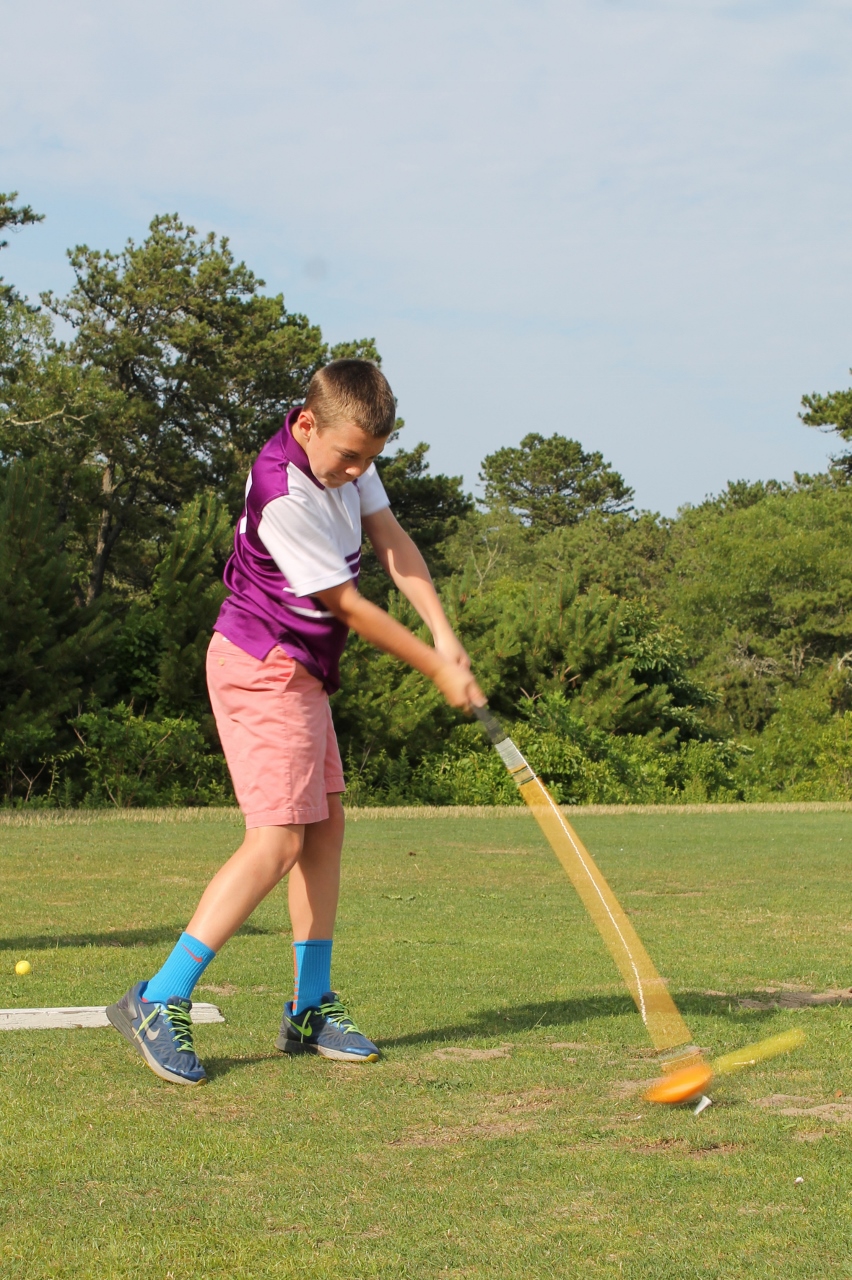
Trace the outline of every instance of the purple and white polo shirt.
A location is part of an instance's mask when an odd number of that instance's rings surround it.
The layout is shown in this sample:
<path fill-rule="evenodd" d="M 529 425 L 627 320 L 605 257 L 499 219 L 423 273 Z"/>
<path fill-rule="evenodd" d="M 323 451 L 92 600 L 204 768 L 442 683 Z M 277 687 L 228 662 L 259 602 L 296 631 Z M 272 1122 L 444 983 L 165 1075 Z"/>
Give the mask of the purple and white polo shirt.
<path fill-rule="evenodd" d="M 357 585 L 360 567 L 361 519 L 390 505 L 374 464 L 358 479 L 335 489 L 327 489 L 312 475 L 306 454 L 290 433 L 302 406 L 292 409 L 280 431 L 264 445 L 247 478 L 245 507 L 235 534 L 234 551 L 224 570 L 224 581 L 231 594 L 223 603 L 214 629 L 251 655 L 263 661 L 276 644 L 322 682 L 330 695 L 339 687 L 339 663 L 349 630 L 314 598 L 315 593 L 351 580 Z"/>

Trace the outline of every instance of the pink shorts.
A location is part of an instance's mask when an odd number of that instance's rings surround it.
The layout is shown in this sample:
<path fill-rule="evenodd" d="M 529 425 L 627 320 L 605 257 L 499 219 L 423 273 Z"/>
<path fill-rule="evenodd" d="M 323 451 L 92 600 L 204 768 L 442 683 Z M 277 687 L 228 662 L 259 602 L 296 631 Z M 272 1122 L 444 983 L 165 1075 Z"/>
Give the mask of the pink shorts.
<path fill-rule="evenodd" d="M 215 720 L 239 804 L 248 827 L 313 823 L 328 818 L 327 795 L 345 791 L 343 770 L 327 694 L 321 682 L 276 645 L 264 662 L 256 659 L 215 631 L 207 653 L 207 682 Z"/>

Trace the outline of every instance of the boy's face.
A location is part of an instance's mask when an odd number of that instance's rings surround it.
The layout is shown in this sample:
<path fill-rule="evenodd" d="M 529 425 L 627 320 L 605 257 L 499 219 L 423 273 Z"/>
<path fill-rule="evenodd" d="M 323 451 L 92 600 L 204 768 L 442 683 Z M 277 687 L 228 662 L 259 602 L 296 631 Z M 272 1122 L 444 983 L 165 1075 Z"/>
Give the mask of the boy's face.
<path fill-rule="evenodd" d="M 387 441 L 387 437 L 379 438 L 370 435 L 353 422 L 340 421 L 320 429 L 311 412 L 303 410 L 293 427 L 293 436 L 306 452 L 313 475 L 327 488 L 338 488 L 360 477 L 382 451 Z"/>

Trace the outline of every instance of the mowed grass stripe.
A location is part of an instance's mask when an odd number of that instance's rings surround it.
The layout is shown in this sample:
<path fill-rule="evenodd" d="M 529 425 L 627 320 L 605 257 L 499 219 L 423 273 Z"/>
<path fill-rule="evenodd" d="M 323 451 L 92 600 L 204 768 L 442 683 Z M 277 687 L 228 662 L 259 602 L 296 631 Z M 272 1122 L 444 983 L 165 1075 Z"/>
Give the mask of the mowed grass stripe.
<path fill-rule="evenodd" d="M 83 809 L 29 809 L 0 811 L 0 827 L 92 825 L 133 822 L 174 824 L 189 823 L 242 825 L 241 813 L 233 805 L 211 808 L 189 807 Z M 562 807 L 567 816 L 693 816 L 711 813 L 735 816 L 751 813 L 797 813 L 852 812 L 852 801 L 792 801 L 787 802 L 719 803 L 699 803 L 679 805 L 600 804 Z M 520 799 L 516 805 L 487 806 L 483 805 L 437 806 L 420 805 L 369 807 L 347 807 L 349 821 L 380 821 L 410 818 L 421 820 L 454 820 L 461 817 L 517 819 L 530 817 Z"/>
<path fill-rule="evenodd" d="M 800 1053 L 720 1084 L 706 1113 L 652 1109 L 641 1101 L 641 1084 L 654 1070 L 641 1023 L 600 940 L 534 823 L 498 817 L 351 821 L 335 961 L 336 981 L 387 1055 L 376 1067 L 351 1068 L 279 1055 L 272 1044 L 292 972 L 284 889 L 272 896 L 208 969 L 199 998 L 219 1004 L 228 1022 L 197 1028 L 196 1041 L 212 1082 L 199 1092 L 164 1085 L 109 1030 L 5 1033 L 1 1039 L 2 1277 L 152 1276 L 504 1276 L 767 1277 L 848 1274 L 848 1049 L 851 1012 L 838 1004 L 779 1010 L 771 993 L 800 989 L 818 993 L 849 987 L 848 812 L 576 815 L 577 826 L 663 973 L 699 1043 L 715 1054 L 800 1024 L 809 1036 Z M 184 823 L 144 821 L 9 827 L 1 837 L 0 1006 L 103 1004 L 153 970 L 189 915 L 207 878 L 232 849 L 239 828 L 213 815 Z M 15 978 L 13 964 L 25 956 L 34 974 Z"/>

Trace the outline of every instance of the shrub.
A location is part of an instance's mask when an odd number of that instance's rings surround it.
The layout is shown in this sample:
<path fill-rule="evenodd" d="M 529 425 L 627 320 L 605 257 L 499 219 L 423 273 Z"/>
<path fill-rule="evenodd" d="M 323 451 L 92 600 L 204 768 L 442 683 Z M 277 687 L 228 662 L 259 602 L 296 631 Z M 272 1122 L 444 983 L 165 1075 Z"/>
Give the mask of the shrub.
<path fill-rule="evenodd" d="M 735 773 L 739 754 L 731 744 L 690 742 L 673 747 L 660 738 L 608 734 L 578 722 L 544 729 L 530 722 L 520 722 L 510 729 L 514 741 L 558 801 L 566 804 L 679 803 L 742 798 Z M 357 766 L 350 755 L 347 760 L 347 804 L 352 805 L 470 805 L 519 804 L 524 803 L 497 754 L 488 747 L 477 725 L 458 726 L 442 750 L 427 754 L 413 765 L 404 749 L 392 759 L 383 750 Z"/>
<path fill-rule="evenodd" d="M 224 759 L 208 751 L 198 724 L 191 720 L 169 717 L 157 720 L 134 714 L 132 706 L 121 703 L 111 708 L 98 708 L 78 715 L 73 724 L 81 745 L 81 756 L 85 778 L 84 804 L 97 807 L 113 805 L 117 807 L 220 804 L 232 802 L 232 793 Z"/>

